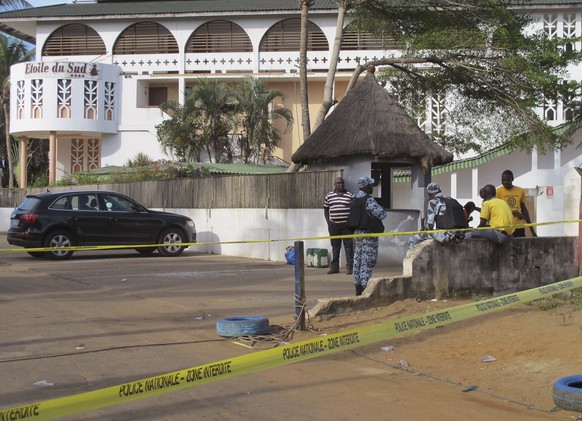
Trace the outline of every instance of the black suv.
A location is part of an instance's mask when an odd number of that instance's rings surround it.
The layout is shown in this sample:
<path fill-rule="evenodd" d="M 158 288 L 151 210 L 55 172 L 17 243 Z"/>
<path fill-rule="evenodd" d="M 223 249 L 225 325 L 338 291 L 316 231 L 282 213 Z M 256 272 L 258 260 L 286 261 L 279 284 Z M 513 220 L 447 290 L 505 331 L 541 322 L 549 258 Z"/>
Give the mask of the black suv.
<path fill-rule="evenodd" d="M 194 221 L 186 216 L 170 213 L 150 210 L 128 197 L 116 192 L 100 190 L 77 190 L 31 194 L 11 213 L 10 230 L 6 233 L 8 243 L 26 248 L 51 248 L 51 251 L 29 251 L 28 254 L 35 257 L 48 257 L 54 259 L 66 259 L 72 256 L 74 251 L 62 248 L 78 246 L 159 245 L 150 247 L 136 247 L 135 250 L 142 254 L 151 254 L 157 249 L 162 256 L 179 256 L 186 247 L 179 244 L 196 242 L 196 233 Z"/>

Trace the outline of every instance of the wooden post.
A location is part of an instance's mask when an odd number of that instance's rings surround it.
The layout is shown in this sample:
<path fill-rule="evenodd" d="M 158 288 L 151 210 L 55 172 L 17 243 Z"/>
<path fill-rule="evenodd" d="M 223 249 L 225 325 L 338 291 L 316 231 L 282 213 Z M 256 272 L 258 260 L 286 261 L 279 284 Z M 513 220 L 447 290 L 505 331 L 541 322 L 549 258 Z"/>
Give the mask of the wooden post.
<path fill-rule="evenodd" d="M 297 330 L 301 331 L 305 330 L 305 291 L 304 268 L 304 244 L 301 240 L 294 243 L 295 257 L 295 316 L 298 321 Z"/>

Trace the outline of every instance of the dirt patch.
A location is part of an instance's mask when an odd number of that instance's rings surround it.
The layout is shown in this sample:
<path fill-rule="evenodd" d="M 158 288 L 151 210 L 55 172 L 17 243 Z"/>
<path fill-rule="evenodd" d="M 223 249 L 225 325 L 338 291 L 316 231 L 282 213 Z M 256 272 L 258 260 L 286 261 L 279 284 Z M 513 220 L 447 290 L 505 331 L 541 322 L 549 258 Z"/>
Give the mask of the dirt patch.
<path fill-rule="evenodd" d="M 464 392 L 477 399 L 485 395 L 504 405 L 508 403 L 533 410 L 532 413 L 577 419 L 582 413 L 558 410 L 552 400 L 552 390 L 555 380 L 565 376 L 582 374 L 582 312 L 579 305 L 570 298 L 562 300 L 541 300 L 426 331 L 414 333 L 407 336 L 360 348 L 356 352 L 383 364 L 421 376 L 426 376 L 444 384 L 454 384 L 462 387 Z M 470 301 L 425 301 L 405 300 L 389 306 L 321 320 L 313 321 L 313 326 L 323 332 L 332 333 L 363 325 L 372 324 L 465 304 Z M 492 357 L 492 361 L 484 362 L 481 357 Z M 381 347 L 394 347 L 387 352 Z"/>

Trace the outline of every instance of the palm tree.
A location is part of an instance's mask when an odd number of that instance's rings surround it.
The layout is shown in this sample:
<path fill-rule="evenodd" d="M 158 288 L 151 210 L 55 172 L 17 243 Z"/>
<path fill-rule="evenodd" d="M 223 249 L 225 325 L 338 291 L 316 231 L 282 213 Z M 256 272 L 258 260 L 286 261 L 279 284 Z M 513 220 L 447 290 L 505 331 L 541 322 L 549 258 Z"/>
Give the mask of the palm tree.
<path fill-rule="evenodd" d="M 0 11 L 5 11 L 14 10 L 33 7 L 32 6 L 32 5 L 26 1 L 24 0 L 0 0 Z"/>
<path fill-rule="evenodd" d="M 199 112 L 195 104 L 195 99 L 190 95 L 185 98 L 185 103 L 182 105 L 174 101 L 170 101 L 165 103 L 160 106 L 161 110 L 171 117 L 156 126 L 158 140 L 160 143 L 164 152 L 174 156 L 181 162 L 186 162 L 193 161 L 200 162 L 204 146 L 201 138 L 198 133 L 200 129 L 199 118 Z"/>
<path fill-rule="evenodd" d="M 233 119 L 235 105 L 231 91 L 226 83 L 214 81 L 206 78 L 200 78 L 196 86 L 191 92 L 192 100 L 199 113 L 200 135 L 206 145 L 210 161 L 211 163 L 213 155 L 216 162 L 232 162 L 233 158 L 233 153 L 228 136 L 234 126 Z"/>
<path fill-rule="evenodd" d="M 0 69 L 0 101 L 2 104 L 2 111 L 4 115 L 4 125 L 6 140 L 6 150 L 7 170 L 9 174 L 9 187 L 13 188 L 14 179 L 12 163 L 10 151 L 9 118 L 9 81 L 10 67 L 13 64 L 23 61 L 29 61 L 24 59 L 11 63 L 5 59 L 9 43 L 6 36 L 4 34 L 0 34 L 2 45 Z M 32 5 L 25 0 L 0 0 L 0 12 L 32 7 Z M 8 91 L 5 93 L 5 84 L 7 87 Z M 4 70 L 7 65 L 7 71 Z"/>
<path fill-rule="evenodd" d="M 27 46 L 23 41 L 0 34 L 0 102 L 2 105 L 2 113 L 4 117 L 5 141 L 6 154 L 8 177 L 8 187 L 12 188 L 14 184 L 13 162 L 11 156 L 11 140 L 9 124 L 10 120 L 10 69 L 12 65 L 31 60 L 35 53 L 35 50 L 27 50 Z"/>
<path fill-rule="evenodd" d="M 280 90 L 266 90 L 265 82 L 261 79 L 247 77 L 240 84 L 239 91 L 234 93 L 237 103 L 237 112 L 240 119 L 239 123 L 242 131 L 239 137 L 240 141 L 240 149 L 246 164 L 253 155 L 256 163 L 260 158 L 264 163 L 276 148 L 281 137 L 280 132 L 273 124 L 274 119 L 282 118 L 286 120 L 285 134 L 290 130 L 294 121 L 290 110 L 284 107 L 272 108 L 272 102 L 278 97 L 284 97 Z"/>

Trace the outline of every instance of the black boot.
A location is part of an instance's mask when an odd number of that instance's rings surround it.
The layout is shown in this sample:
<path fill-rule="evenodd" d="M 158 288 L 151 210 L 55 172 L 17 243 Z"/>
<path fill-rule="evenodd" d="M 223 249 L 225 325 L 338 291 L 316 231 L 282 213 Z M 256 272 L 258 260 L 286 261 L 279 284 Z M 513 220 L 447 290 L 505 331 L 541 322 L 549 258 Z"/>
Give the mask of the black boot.
<path fill-rule="evenodd" d="M 364 289 L 362 285 L 360 284 L 355 284 L 356 294 L 354 295 L 358 296 L 362 296 L 361 295 Z"/>
<path fill-rule="evenodd" d="M 332 274 L 339 273 L 339 267 L 333 266 L 331 266 L 327 273 L 328 274 Z"/>

